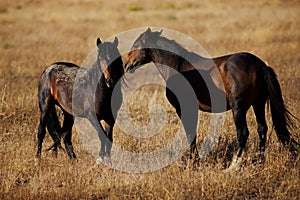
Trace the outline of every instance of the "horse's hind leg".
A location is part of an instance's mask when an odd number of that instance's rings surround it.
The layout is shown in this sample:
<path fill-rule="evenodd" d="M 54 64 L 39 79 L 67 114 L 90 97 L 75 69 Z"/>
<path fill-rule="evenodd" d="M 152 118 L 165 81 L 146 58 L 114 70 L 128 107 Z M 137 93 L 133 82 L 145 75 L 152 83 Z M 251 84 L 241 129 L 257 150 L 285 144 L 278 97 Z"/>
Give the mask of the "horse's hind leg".
<path fill-rule="evenodd" d="M 264 155 L 267 133 L 268 129 L 265 117 L 265 102 L 267 101 L 262 101 L 264 102 L 254 104 L 253 107 L 256 116 L 257 126 L 257 130 L 259 137 L 259 156 L 257 161 L 259 162 L 263 162 L 264 160 Z"/>
<path fill-rule="evenodd" d="M 58 148 L 61 148 L 61 141 L 60 143 L 61 137 L 61 129 L 58 118 L 56 113 L 56 109 L 54 108 L 53 107 L 49 113 L 49 119 L 47 124 L 47 128 L 49 133 L 51 137 L 54 142 L 54 144 L 47 150 L 53 150 L 55 156 L 57 156 L 57 152 Z"/>
<path fill-rule="evenodd" d="M 39 158 L 41 157 L 42 144 L 46 133 L 46 129 L 47 123 L 49 120 L 49 115 L 51 104 L 51 96 L 48 96 L 48 93 L 45 91 L 41 90 L 40 92 L 39 90 L 39 101 L 40 117 L 40 121 L 38 127 L 38 132 L 37 136 L 38 140 L 38 147 L 36 157 Z"/>
<path fill-rule="evenodd" d="M 243 152 L 245 148 L 247 140 L 249 135 L 249 131 L 247 127 L 246 117 L 246 113 L 248 109 L 243 109 L 239 108 L 241 109 L 233 109 L 233 115 L 237 133 L 238 143 L 238 150 L 236 154 L 237 155 L 234 155 L 231 165 L 229 168 L 234 168 L 238 167 L 241 162 Z"/>
<path fill-rule="evenodd" d="M 38 132 L 37 136 L 38 140 L 38 147 L 36 157 L 39 158 L 41 157 L 42 144 L 46 133 L 47 117 L 47 112 L 45 111 L 41 111 L 40 114 L 40 122 L 38 128 Z"/>
<path fill-rule="evenodd" d="M 74 122 L 74 120 L 73 116 L 65 111 L 63 111 L 64 115 L 64 118 L 62 130 L 62 134 L 65 146 L 67 153 L 70 158 L 70 159 L 75 158 L 76 158 L 76 156 L 73 150 L 72 141 L 72 129 Z"/>

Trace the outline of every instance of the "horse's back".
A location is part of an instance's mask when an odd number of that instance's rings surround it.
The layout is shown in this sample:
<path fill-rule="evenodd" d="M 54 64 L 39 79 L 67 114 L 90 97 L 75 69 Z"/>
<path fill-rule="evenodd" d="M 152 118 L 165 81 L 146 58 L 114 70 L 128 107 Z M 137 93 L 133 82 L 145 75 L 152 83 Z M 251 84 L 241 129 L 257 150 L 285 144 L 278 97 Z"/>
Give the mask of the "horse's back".
<path fill-rule="evenodd" d="M 64 62 L 56 62 L 47 67 L 43 72 L 40 77 L 39 84 L 39 91 L 40 91 L 47 88 L 50 89 L 52 85 L 52 87 L 53 87 L 61 82 L 72 82 L 74 83 L 77 73 L 80 68 L 80 67 L 72 63 Z"/>
<path fill-rule="evenodd" d="M 53 99 L 63 108 L 70 113 L 72 104 L 72 94 L 73 88 L 77 73 L 80 67 L 72 63 L 64 62 L 56 62 L 47 67 L 42 74 L 39 81 L 39 98 L 42 104 L 43 99 L 48 97 Z"/>

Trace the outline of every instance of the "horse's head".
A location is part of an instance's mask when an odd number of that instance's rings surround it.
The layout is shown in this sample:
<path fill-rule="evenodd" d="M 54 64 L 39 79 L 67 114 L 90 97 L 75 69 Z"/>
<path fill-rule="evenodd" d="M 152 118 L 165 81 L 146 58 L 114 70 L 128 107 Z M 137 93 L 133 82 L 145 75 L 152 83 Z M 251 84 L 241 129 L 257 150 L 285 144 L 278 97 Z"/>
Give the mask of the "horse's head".
<path fill-rule="evenodd" d="M 124 73 L 123 65 L 120 53 L 117 47 L 118 45 L 118 40 L 115 36 L 115 38 L 113 42 L 104 42 L 103 44 L 99 38 L 97 40 L 98 54 L 97 59 L 97 63 L 99 64 L 105 79 L 106 84 L 109 88 L 113 87 L 122 76 Z"/>
<path fill-rule="evenodd" d="M 151 50 L 156 48 L 156 41 L 160 35 L 162 31 L 158 32 L 152 32 L 150 28 L 148 28 L 145 32 L 140 35 L 135 41 L 130 51 L 127 55 L 125 55 L 123 59 L 125 60 L 124 65 L 125 63 L 125 70 L 128 71 L 132 72 L 141 65 L 148 63 L 152 61 L 152 57 L 150 52 Z"/>

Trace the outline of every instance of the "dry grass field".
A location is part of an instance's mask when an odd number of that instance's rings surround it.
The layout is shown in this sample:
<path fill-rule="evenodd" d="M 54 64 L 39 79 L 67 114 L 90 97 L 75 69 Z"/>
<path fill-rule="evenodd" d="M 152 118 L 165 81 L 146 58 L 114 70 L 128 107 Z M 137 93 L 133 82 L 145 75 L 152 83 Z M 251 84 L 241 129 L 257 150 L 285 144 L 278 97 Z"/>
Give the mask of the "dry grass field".
<path fill-rule="evenodd" d="M 224 168 L 230 163 L 230 156 L 235 147 L 236 135 L 231 113 L 228 112 L 219 142 L 207 158 L 197 167 L 184 167 L 180 159 L 162 169 L 146 173 L 130 173 L 95 164 L 95 158 L 85 149 L 74 127 L 73 143 L 78 159 L 72 163 L 63 151 L 59 151 L 58 156 L 54 157 L 50 152 L 43 151 L 41 165 L 35 166 L 36 140 L 39 115 L 37 96 L 38 78 L 47 65 L 57 61 L 67 61 L 80 64 L 94 47 L 97 36 L 106 39 L 128 29 L 152 26 L 172 29 L 188 35 L 201 44 L 211 56 L 218 56 L 241 51 L 247 51 L 256 55 L 273 67 L 278 76 L 286 104 L 289 110 L 299 118 L 300 104 L 300 1 L 265 1 L 222 1 L 218 0 L 206 1 L 191 0 L 181 1 L 148 1 L 62 0 L 43 1 L 33 0 L 0 0 L 0 162 L 0 199 L 7 199 L 296 199 L 300 199 L 300 165 L 299 156 L 293 161 L 288 151 L 280 145 L 272 128 L 270 112 L 267 117 L 269 128 L 265 164 L 261 166 L 252 166 L 252 160 L 256 154 L 258 140 L 255 119 L 251 109 L 248 114 L 248 124 L 250 132 L 245 159 L 241 168 L 237 172 L 225 173 Z M 114 142 L 128 151 L 135 152 L 153 151 L 164 146 L 164 137 L 171 137 L 178 126 L 179 120 L 164 95 L 164 87 L 152 85 L 137 90 L 131 99 L 130 109 L 132 118 L 137 124 L 144 125 L 150 121 L 147 106 L 149 102 L 161 104 L 167 111 L 167 124 L 155 138 L 145 139 L 137 139 L 127 135 L 115 127 Z M 199 148 L 209 125 L 210 114 L 201 113 L 198 129 L 198 146 Z M 52 141 L 47 133 L 44 143 L 44 149 L 52 145 Z M 293 132 L 293 137 L 300 141 L 299 124 Z"/>

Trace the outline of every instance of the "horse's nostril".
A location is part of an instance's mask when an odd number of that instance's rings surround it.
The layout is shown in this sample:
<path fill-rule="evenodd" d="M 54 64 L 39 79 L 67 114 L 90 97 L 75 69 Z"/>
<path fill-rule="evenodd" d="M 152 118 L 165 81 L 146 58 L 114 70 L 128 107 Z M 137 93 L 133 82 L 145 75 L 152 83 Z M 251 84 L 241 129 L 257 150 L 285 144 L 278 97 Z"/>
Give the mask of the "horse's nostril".
<path fill-rule="evenodd" d="M 105 82 L 108 88 L 110 88 L 114 86 L 114 79 L 110 78 L 108 79 L 106 79 Z"/>
<path fill-rule="evenodd" d="M 133 65 L 129 62 L 128 62 L 125 67 L 126 71 L 126 72 L 130 72 L 133 67 Z"/>
<path fill-rule="evenodd" d="M 110 88 L 111 87 L 110 80 L 111 79 L 106 79 L 105 82 L 108 88 Z"/>

